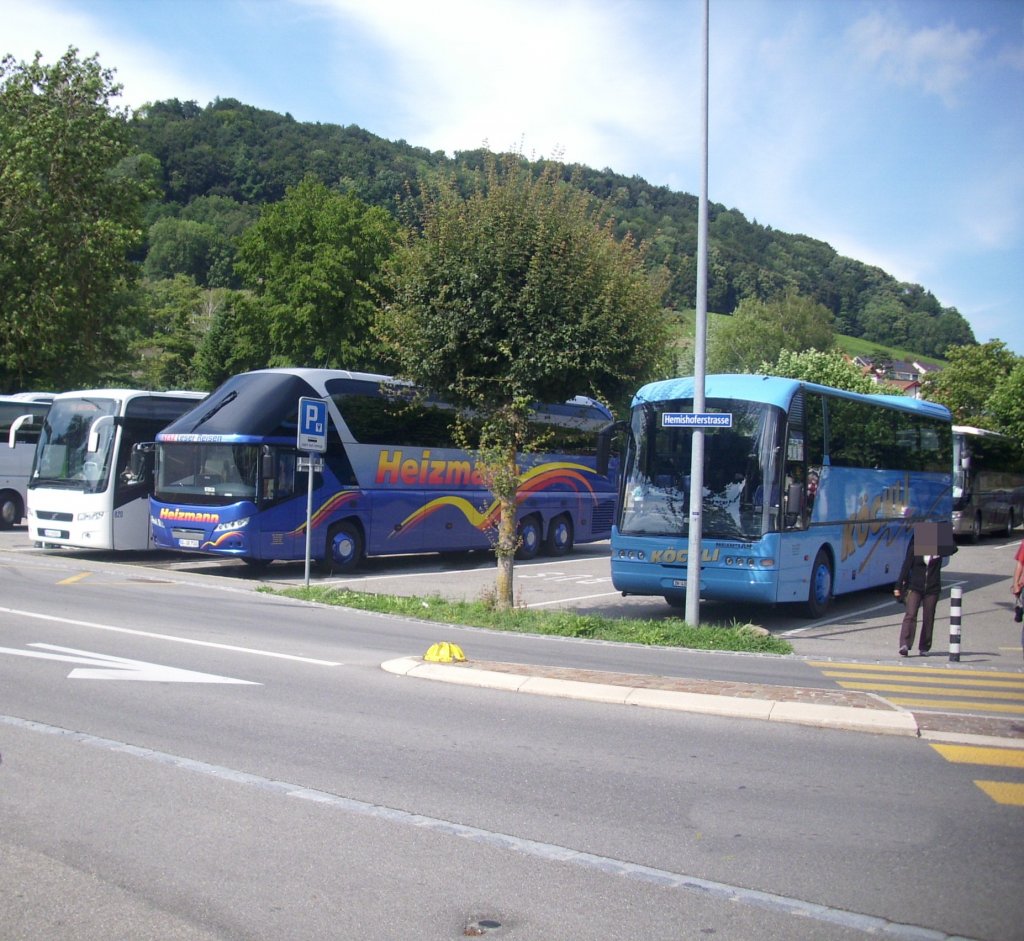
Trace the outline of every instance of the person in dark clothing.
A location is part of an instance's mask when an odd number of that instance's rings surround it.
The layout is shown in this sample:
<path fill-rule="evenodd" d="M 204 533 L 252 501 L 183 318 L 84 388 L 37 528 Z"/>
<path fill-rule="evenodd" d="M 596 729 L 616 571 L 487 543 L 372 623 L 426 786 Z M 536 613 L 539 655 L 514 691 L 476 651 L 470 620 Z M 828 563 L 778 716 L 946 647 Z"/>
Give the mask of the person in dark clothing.
<path fill-rule="evenodd" d="M 935 614 L 941 590 L 942 556 L 937 554 L 916 555 L 913 539 L 908 548 L 908 552 L 894 589 L 896 599 L 904 603 L 906 608 L 901 627 L 899 642 L 899 655 L 906 658 L 914 642 L 919 608 L 922 616 L 918 651 L 921 656 L 927 656 L 931 649 Z"/>

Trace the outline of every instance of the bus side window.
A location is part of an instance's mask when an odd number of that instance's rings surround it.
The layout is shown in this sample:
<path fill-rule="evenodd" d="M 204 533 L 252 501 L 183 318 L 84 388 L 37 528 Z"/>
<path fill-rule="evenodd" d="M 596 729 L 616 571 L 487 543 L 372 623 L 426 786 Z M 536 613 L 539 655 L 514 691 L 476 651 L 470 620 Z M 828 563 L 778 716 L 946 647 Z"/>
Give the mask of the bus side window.
<path fill-rule="evenodd" d="M 296 453 L 278 449 L 274 455 L 273 475 L 262 479 L 262 498 L 267 501 L 277 501 L 291 496 L 295 493 L 296 473 Z"/>

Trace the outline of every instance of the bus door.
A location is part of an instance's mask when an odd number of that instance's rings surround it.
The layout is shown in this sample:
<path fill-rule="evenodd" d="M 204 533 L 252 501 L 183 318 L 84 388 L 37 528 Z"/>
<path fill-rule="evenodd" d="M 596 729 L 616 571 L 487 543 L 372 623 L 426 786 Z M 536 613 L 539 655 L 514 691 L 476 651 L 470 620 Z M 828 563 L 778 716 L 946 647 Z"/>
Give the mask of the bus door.
<path fill-rule="evenodd" d="M 816 396 L 807 396 L 800 390 L 791 404 L 783 443 L 778 522 L 782 535 L 780 545 L 778 602 L 807 601 L 810 572 L 817 546 L 809 529 L 817 483 L 817 475 L 809 487 L 809 464 L 813 467 L 815 474 L 819 473 L 823 446 L 823 432 L 821 420 L 821 404 Z M 806 412 L 808 408 L 818 411 L 809 423 Z M 809 446 L 808 431 L 815 438 L 813 446 Z"/>

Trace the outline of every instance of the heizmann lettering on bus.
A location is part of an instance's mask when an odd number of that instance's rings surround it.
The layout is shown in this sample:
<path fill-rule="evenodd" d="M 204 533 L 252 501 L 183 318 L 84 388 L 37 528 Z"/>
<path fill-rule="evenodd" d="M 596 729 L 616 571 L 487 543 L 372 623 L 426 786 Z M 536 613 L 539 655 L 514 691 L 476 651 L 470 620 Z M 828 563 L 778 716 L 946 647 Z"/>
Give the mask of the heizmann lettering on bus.
<path fill-rule="evenodd" d="M 693 414 L 694 380 L 687 377 L 649 384 L 634 395 L 623 459 L 617 514 L 611 537 L 613 585 L 624 594 L 661 595 L 674 606 L 685 605 L 691 519 L 700 519 L 702 555 L 699 580 L 702 599 L 766 604 L 799 603 L 810 616 L 822 615 L 835 595 L 894 582 L 898 575 L 915 521 L 949 521 L 952 508 L 952 438 L 949 412 L 943 406 L 894 395 L 862 395 L 790 379 L 747 375 L 706 376 L 703 413 Z M 696 514 L 691 479 L 692 443 L 696 427 L 703 432 L 703 486 Z"/>

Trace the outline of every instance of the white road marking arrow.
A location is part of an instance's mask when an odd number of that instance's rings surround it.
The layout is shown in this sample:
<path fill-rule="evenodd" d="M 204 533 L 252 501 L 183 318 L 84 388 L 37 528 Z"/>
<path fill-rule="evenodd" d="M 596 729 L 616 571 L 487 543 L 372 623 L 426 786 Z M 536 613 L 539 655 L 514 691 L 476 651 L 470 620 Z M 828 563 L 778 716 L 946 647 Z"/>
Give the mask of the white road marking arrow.
<path fill-rule="evenodd" d="M 111 656 L 42 643 L 29 644 L 40 651 L 0 647 L 0 653 L 86 665 L 77 668 L 68 673 L 68 678 L 76 678 L 162 682 L 213 683 L 229 684 L 260 685 L 259 683 Z M 56 651 L 59 653 L 44 653 L 43 650 Z"/>

